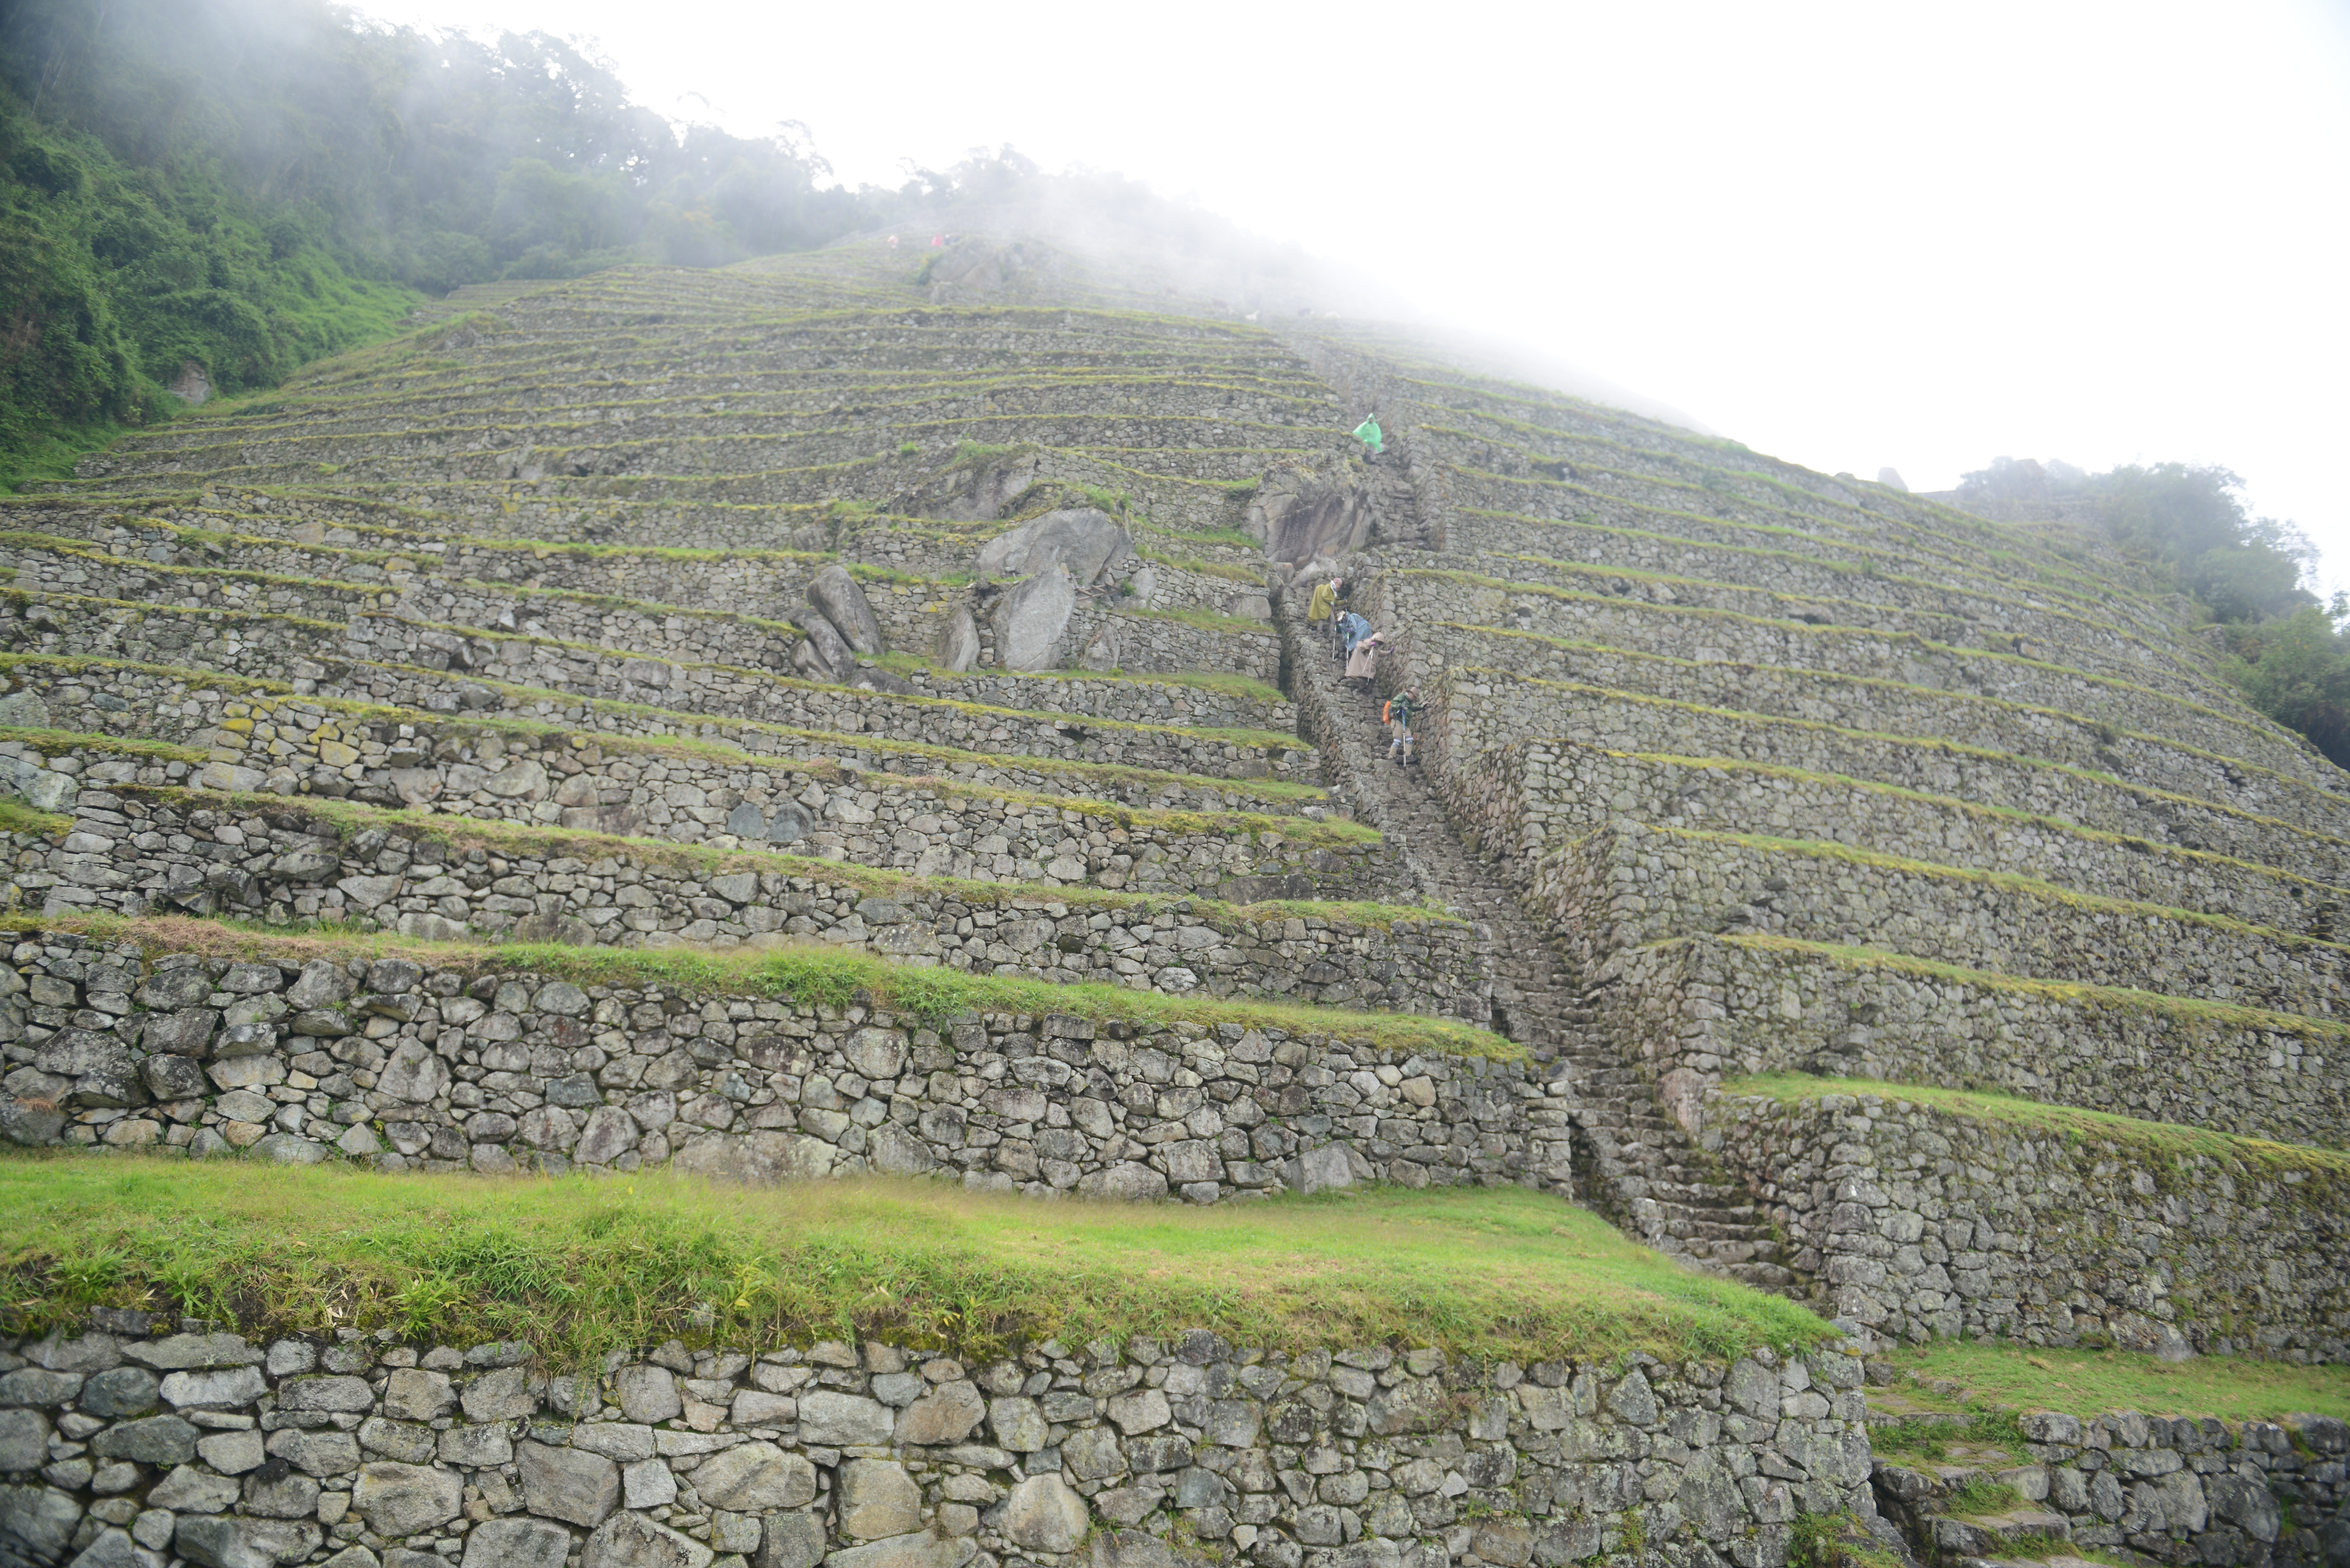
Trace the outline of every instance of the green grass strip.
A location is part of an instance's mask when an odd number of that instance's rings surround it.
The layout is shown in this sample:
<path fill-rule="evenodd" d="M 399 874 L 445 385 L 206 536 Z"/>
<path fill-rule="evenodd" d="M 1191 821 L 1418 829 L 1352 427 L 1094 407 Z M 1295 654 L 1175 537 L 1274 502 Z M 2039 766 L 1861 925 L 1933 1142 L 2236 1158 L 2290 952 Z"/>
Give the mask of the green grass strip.
<path fill-rule="evenodd" d="M 10 1277 L 10 1332 L 33 1333 L 111 1302 L 217 1318 L 249 1334 L 385 1327 L 417 1344 L 526 1339 L 556 1368 L 673 1337 L 757 1350 L 837 1337 L 946 1349 L 976 1360 L 1054 1335 L 1071 1343 L 1203 1327 L 1264 1349 L 1428 1345 L 1482 1358 L 1594 1360 L 1640 1351 L 1672 1360 L 1722 1360 L 1759 1345 L 1794 1348 L 1832 1337 L 1817 1317 L 1783 1299 L 1686 1272 L 1573 1205 L 1522 1189 L 1373 1189 L 1210 1207 L 1034 1201 L 917 1180 L 827 1181 L 746 1190 L 654 1173 L 619 1179 L 491 1179 L 22 1155 L 0 1158 L 0 1208 L 12 1217 L 0 1258 Z"/>
<path fill-rule="evenodd" d="M 1783 1105 L 1808 1105 L 1831 1097 L 1882 1101 L 1891 1115 L 1913 1106 L 2056 1139 L 2070 1146 L 2090 1145 L 2144 1157 L 2155 1163 L 2144 1164 L 2161 1185 L 2170 1165 L 2200 1160 L 2251 1175 L 2320 1181 L 2303 1195 L 2313 1199 L 2339 1187 L 2350 1193 L 2350 1153 L 2284 1143 L 1982 1091 L 1787 1073 L 1743 1076 L 1724 1081 L 1719 1088 L 1723 1097 L 1767 1099 Z"/>

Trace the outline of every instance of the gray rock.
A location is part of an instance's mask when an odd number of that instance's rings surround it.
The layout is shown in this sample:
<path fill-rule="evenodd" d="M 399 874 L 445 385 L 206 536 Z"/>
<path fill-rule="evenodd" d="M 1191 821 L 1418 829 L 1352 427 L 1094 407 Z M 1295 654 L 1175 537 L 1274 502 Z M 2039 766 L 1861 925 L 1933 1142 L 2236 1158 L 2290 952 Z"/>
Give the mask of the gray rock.
<path fill-rule="evenodd" d="M 177 1468 L 148 1492 L 148 1506 L 182 1514 L 220 1513 L 233 1505 L 241 1495 L 241 1482 L 227 1476 L 211 1474 L 188 1464 Z M 261 1462 L 258 1442 L 255 1443 L 255 1466 Z M 240 1436 L 260 1437 L 257 1432 Z"/>
<path fill-rule="evenodd" d="M 222 1014 L 215 1009 L 192 1005 L 174 1012 L 148 1014 L 142 1026 L 140 1039 L 142 1046 L 151 1053 L 165 1053 L 199 1059 L 205 1055 Z"/>
<path fill-rule="evenodd" d="M 890 1441 L 896 1420 L 889 1407 L 875 1400 L 827 1389 L 802 1396 L 800 1402 L 800 1437 L 803 1443 L 828 1447 L 852 1447 L 883 1445 Z"/>
<path fill-rule="evenodd" d="M 651 1458 L 657 1452 L 653 1428 L 648 1425 L 619 1422 L 584 1422 L 572 1428 L 571 1447 L 601 1455 L 624 1464 Z"/>
<path fill-rule="evenodd" d="M 214 1432 L 198 1439 L 198 1452 L 203 1462 L 225 1475 L 239 1475 L 262 1464 L 265 1459 L 265 1436 L 257 1430 Z"/>
<path fill-rule="evenodd" d="M 463 1502 L 463 1481 L 454 1472 L 398 1462 L 374 1462 L 361 1467 L 352 1490 L 352 1506 L 366 1518 L 369 1529 L 380 1536 L 406 1536 L 434 1529 L 458 1515 Z"/>
<path fill-rule="evenodd" d="M 126 1530 L 116 1528 L 101 1530 L 94 1540 L 72 1560 L 71 1568 L 164 1568 L 166 1558 L 140 1545 Z"/>
<path fill-rule="evenodd" d="M 305 964 L 296 979 L 285 994 L 287 1006 L 296 1011 L 324 1007 L 347 1000 L 353 992 L 352 983 L 339 964 L 325 959 L 316 959 Z"/>
<path fill-rule="evenodd" d="M 681 1413 L 682 1404 L 673 1374 L 665 1367 L 639 1364 L 622 1366 L 613 1376 L 615 1398 L 629 1422 L 650 1424 L 671 1419 Z"/>
<path fill-rule="evenodd" d="M 536 1414 L 540 1398 L 533 1389 L 531 1376 L 525 1367 L 513 1366 L 473 1377 L 465 1386 L 461 1401 L 468 1420 L 484 1423 L 513 1419 Z"/>
<path fill-rule="evenodd" d="M 323 1144 L 286 1132 L 276 1132 L 266 1135 L 252 1145 L 248 1152 L 251 1157 L 281 1165 L 312 1165 L 321 1163 L 328 1158 L 328 1148 Z"/>
<path fill-rule="evenodd" d="M 537 1520 L 505 1518 L 487 1521 L 474 1528 L 467 1536 L 462 1568 L 563 1568 L 572 1549 L 573 1536 L 559 1525 Z"/>
<path fill-rule="evenodd" d="M 556 1449 L 528 1440 L 516 1446 L 515 1456 L 526 1506 L 532 1513 L 589 1527 L 601 1522 L 619 1505 L 620 1486 L 619 1466 L 604 1456 L 571 1449 Z"/>
<path fill-rule="evenodd" d="M 703 1134 L 688 1142 L 672 1159 L 672 1168 L 684 1174 L 756 1185 L 773 1185 L 785 1180 L 816 1179 L 829 1175 L 837 1154 L 834 1146 L 816 1137 L 763 1130 L 746 1135 Z"/>
<path fill-rule="evenodd" d="M 969 1537 L 943 1538 L 930 1532 L 914 1533 L 836 1551 L 825 1558 L 825 1568 L 963 1568 L 978 1552 L 977 1542 Z"/>
<path fill-rule="evenodd" d="M 452 1080 L 447 1064 L 429 1048 L 417 1041 L 405 1041 L 397 1048 L 379 1075 L 378 1090 L 396 1098 L 421 1105 L 447 1093 Z"/>
<path fill-rule="evenodd" d="M 974 1384 L 960 1380 L 938 1386 L 906 1407 L 898 1417 L 895 1437 L 899 1445 L 931 1446 L 961 1443 L 972 1433 L 989 1412 Z"/>
<path fill-rule="evenodd" d="M 1121 1161 L 1080 1178 L 1076 1189 L 1078 1197 L 1121 1201 L 1142 1201 L 1166 1198 L 1169 1189 L 1166 1176 L 1149 1167 L 1134 1161 Z"/>
<path fill-rule="evenodd" d="M 998 1446 L 1016 1453 L 1042 1451 L 1050 1442 L 1049 1428 L 1035 1398 L 1013 1397 L 994 1399 L 989 1404 L 989 1423 Z"/>
<path fill-rule="evenodd" d="M 1127 531 L 1106 513 L 1091 507 L 1050 512 L 988 542 L 979 552 L 975 568 L 984 576 L 1022 576 L 1045 572 L 1056 564 L 1066 569 L 1079 586 L 1090 586 L 1135 555 Z"/>
<path fill-rule="evenodd" d="M 175 1416 L 163 1415 L 121 1424 L 97 1434 L 90 1440 L 91 1452 L 104 1458 L 120 1459 L 165 1468 L 189 1462 L 196 1457 L 197 1428 Z"/>
<path fill-rule="evenodd" d="M 1353 1182 L 1352 1168 L 1343 1145 L 1330 1144 L 1303 1152 L 1284 1165 L 1284 1180 L 1293 1190 L 1305 1194 L 1351 1186 Z"/>
<path fill-rule="evenodd" d="M 591 1112 L 573 1153 L 574 1161 L 586 1166 L 605 1166 L 637 1146 L 638 1126 L 624 1109 L 603 1105 Z"/>
<path fill-rule="evenodd" d="M 355 1472 L 360 1463 L 359 1445 L 352 1435 L 333 1429 L 286 1428 L 271 1435 L 266 1441 L 266 1452 L 311 1475 L 323 1478 Z"/>
<path fill-rule="evenodd" d="M 307 1532 L 308 1544 L 289 1559 L 280 1553 L 302 1539 L 301 1527 L 227 1517 L 183 1515 L 178 1519 L 173 1542 L 174 1550 L 190 1563 L 207 1568 L 269 1568 L 282 1561 L 301 1562 L 318 1539 L 314 1526 Z"/>
<path fill-rule="evenodd" d="M 1029 1477 L 1014 1488 L 1003 1507 L 1000 1529 L 1017 1545 L 1029 1550 L 1057 1554 L 1073 1552 L 1084 1542 L 1089 1523 L 1086 1501 L 1055 1473 L 1046 1472 Z"/>
<path fill-rule="evenodd" d="M 1037 671 L 1053 668 L 1056 653 L 1075 607 L 1076 584 L 1057 563 L 1020 583 L 999 599 L 993 613 L 997 665 L 1014 671 Z"/>
<path fill-rule="evenodd" d="M 278 1394 L 280 1410 L 332 1413 L 366 1413 L 374 1407 L 373 1392 L 365 1379 L 348 1376 L 328 1376 L 291 1379 L 280 1385 Z"/>
<path fill-rule="evenodd" d="M 911 1533 L 920 1526 L 921 1491 L 900 1464 L 883 1459 L 852 1459 L 842 1467 L 837 1506 L 837 1529 L 858 1541 L 871 1541 Z"/>
<path fill-rule="evenodd" d="M 35 691 L 26 689 L 11 691 L 0 698 L 0 725 L 28 729 L 49 729 L 53 727 L 50 711 L 44 699 Z M 35 764 L 22 759 L 8 759 L 21 763 L 25 773 L 12 773 L 5 782 L 19 793 L 26 793 L 30 777 L 42 771 Z"/>
<path fill-rule="evenodd" d="M 804 641 L 795 654 L 795 663 L 806 677 L 819 680 L 838 682 L 855 670 L 855 654 L 838 630 L 822 615 L 810 612 L 802 614 L 795 622 L 804 632 Z"/>
<path fill-rule="evenodd" d="M 357 1434 L 362 1449 L 395 1461 L 410 1464 L 429 1463 L 436 1453 L 435 1434 L 430 1427 L 386 1420 L 379 1417 L 371 1417 L 361 1423 Z"/>
<path fill-rule="evenodd" d="M 1653 1390 L 1641 1372 L 1636 1369 L 1607 1395 L 1605 1402 L 1608 1409 L 1632 1424 L 1643 1427 L 1653 1425 L 1659 1417 L 1659 1407 Z"/>
<path fill-rule="evenodd" d="M 806 590 L 806 600 L 830 622 L 857 655 L 873 656 L 887 651 L 886 640 L 860 584 L 837 563 L 827 566 L 813 577 Z"/>
<path fill-rule="evenodd" d="M 0 1486 L 0 1542 L 21 1542 L 34 1563 L 55 1562 L 62 1556 L 82 1519 L 82 1507 L 72 1496 L 40 1485 Z"/>
<path fill-rule="evenodd" d="M 273 1466 L 249 1473 L 243 1481 L 244 1511 L 249 1516 L 276 1519 L 301 1519 L 315 1515 L 321 1489 L 317 1480 L 309 1476 L 291 1473 L 277 1474 Z"/>
<path fill-rule="evenodd" d="M 772 1512 L 764 1521 L 761 1544 L 754 1560 L 754 1568 L 814 1568 L 824 1558 L 827 1543 L 823 1521 L 808 1511 Z"/>
<path fill-rule="evenodd" d="M 1168 1543 L 1140 1530 L 1121 1530 L 1098 1533 L 1093 1540 L 1089 1568 L 1178 1568 L 1177 1560 Z"/>
<path fill-rule="evenodd" d="M 799 1454 L 786 1452 L 771 1443 L 754 1441 L 729 1448 L 704 1460 L 692 1473 L 693 1485 L 706 1506 L 752 1514 L 803 1507 L 814 1500 L 817 1489 L 814 1464 Z"/>
<path fill-rule="evenodd" d="M 19 1408 L 0 1410 L 0 1472 L 29 1471 L 47 1462 L 47 1444 L 51 1430 L 48 1420 L 36 1410 Z"/>
<path fill-rule="evenodd" d="M 977 627 L 967 606 L 957 605 L 941 629 L 934 649 L 934 661 L 948 670 L 959 673 L 969 671 L 975 663 L 981 648 Z"/>
<path fill-rule="evenodd" d="M 84 1385 L 78 1401 L 80 1408 L 88 1414 L 112 1419 L 137 1416 L 155 1407 L 159 1392 L 158 1380 L 151 1371 L 136 1366 L 120 1366 L 92 1376 Z M 12 1468 L 2 1464 L 0 1469 Z"/>
<path fill-rule="evenodd" d="M 608 1520 L 590 1536 L 583 1551 L 580 1568 L 709 1568 L 715 1555 L 708 1547 L 639 1513 L 621 1513 Z"/>
<path fill-rule="evenodd" d="M 171 1372 L 161 1379 L 159 1391 L 162 1399 L 176 1408 L 231 1409 L 254 1403 L 268 1390 L 259 1367 L 243 1367 Z M 141 1369 L 130 1368 L 143 1377 L 152 1378 Z M 87 1408 L 88 1390 L 83 1397 Z"/>

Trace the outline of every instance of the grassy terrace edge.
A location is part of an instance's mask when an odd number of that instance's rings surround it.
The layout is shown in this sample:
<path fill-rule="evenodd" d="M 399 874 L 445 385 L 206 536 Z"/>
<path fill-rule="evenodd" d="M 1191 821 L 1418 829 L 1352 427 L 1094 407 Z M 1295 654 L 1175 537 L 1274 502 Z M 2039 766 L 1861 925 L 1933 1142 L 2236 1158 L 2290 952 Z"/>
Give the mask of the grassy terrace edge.
<path fill-rule="evenodd" d="M 2125 1155 L 2152 1157 L 2147 1168 L 2161 1186 L 2164 1168 L 2176 1161 L 2208 1160 L 2250 1174 L 2306 1180 L 2305 1196 L 2316 1202 L 2329 1193 L 2350 1197 L 2350 1153 L 2241 1136 L 1993 1093 L 1856 1078 L 1817 1077 L 1786 1072 L 1727 1079 L 1718 1089 L 1725 1100 L 1766 1100 L 1781 1105 L 1815 1104 L 1829 1098 L 1851 1099 L 1877 1115 L 1866 1102 L 1878 1102 L 1885 1112 L 1898 1115 L 1916 1107 L 1939 1116 L 1951 1116 L 2029 1136 L 2110 1147 Z"/>
<path fill-rule="evenodd" d="M 579 1365 L 609 1349 L 678 1338 L 760 1350 L 826 1338 L 871 1339 L 986 1356 L 1016 1343 L 1209 1328 L 1246 1347 L 1431 1345 L 1482 1358 L 1609 1360 L 1635 1352 L 1717 1362 L 1760 1345 L 1798 1349 L 1836 1337 L 1813 1313 L 1782 1298 L 1685 1271 L 1570 1204 L 1521 1189 L 1368 1189 L 1211 1207 L 1053 1201 L 969 1192 L 938 1180 L 865 1179 L 744 1189 L 671 1175 L 481 1179 L 131 1158 L 0 1156 L 0 1207 L 13 1217 L 0 1256 L 9 1292 L 0 1325 L 21 1334 L 70 1322 L 98 1304 L 177 1310 L 259 1333 L 386 1328 L 418 1344 L 526 1339 L 548 1363 Z"/>
<path fill-rule="evenodd" d="M 1061 983 L 887 961 L 872 955 L 806 945 L 761 950 L 577 948 L 556 944 L 437 942 L 323 929 L 302 934 L 194 917 L 16 917 L 0 919 L 0 938 L 66 931 L 108 946 L 135 945 L 150 955 L 174 953 L 296 961 L 403 957 L 427 967 L 478 974 L 530 974 L 594 986 L 656 988 L 685 996 L 754 996 L 795 1001 L 822 1009 L 879 1008 L 933 1030 L 968 1013 L 1071 1016 L 1159 1029 L 1181 1023 L 1276 1028 L 1296 1036 L 1502 1062 L 1524 1061 L 1525 1048 L 1498 1034 L 1454 1021 L 1403 1012 L 1368 1012 L 1258 1000 L 1168 995 L 1092 982 Z"/>

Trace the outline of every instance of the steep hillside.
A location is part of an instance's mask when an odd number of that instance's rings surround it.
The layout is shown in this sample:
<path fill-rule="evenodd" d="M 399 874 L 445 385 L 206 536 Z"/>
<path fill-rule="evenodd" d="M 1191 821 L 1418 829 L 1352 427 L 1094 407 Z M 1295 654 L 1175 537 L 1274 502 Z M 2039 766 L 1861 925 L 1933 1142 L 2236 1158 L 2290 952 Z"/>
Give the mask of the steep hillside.
<path fill-rule="evenodd" d="M 942 1352 L 729 1345 L 717 1307 L 648 1364 L 481 1402 L 542 1452 L 382 1448 L 421 1371 L 487 1379 L 526 1352 L 394 1349 L 340 1411 L 378 1460 L 269 1552 L 528 1560 L 947 1568 L 1010 1560 L 1171 1568 L 1174 1552 L 1282 1567 L 1670 1559 L 1775 1568 L 1887 1510 L 1930 1554 L 2100 1547 L 2186 1562 L 2318 1563 L 2341 1505 L 2337 1421 L 2241 1436 L 2035 1416 L 1926 1473 L 1873 1459 L 1859 1356 L 1939 1337 L 2339 1364 L 2344 1340 L 2350 776 L 2244 703 L 2174 601 L 2091 546 L 1787 465 L 1680 428 L 1477 374 L 1383 328 L 1227 302 L 1182 271 L 1003 234 L 917 254 L 878 238 L 712 272 L 654 266 L 460 291 L 400 337 L 125 441 L 5 504 L 8 898 L 19 913 L 0 1132 L 20 1144 L 366 1164 L 388 1173 L 677 1171 L 743 1182 L 922 1173 L 1027 1195 L 1220 1203 L 1384 1182 L 1577 1199 L 1708 1281 L 1711 1330 L 1676 1317 L 1675 1367 L 1636 1352 L 1655 1303 L 1600 1296 L 1522 1330 L 1560 1359 L 1488 1366 L 1331 1344 L 1276 1364 L 1216 1335 L 1040 1345 L 973 1376 Z M 1343 683 L 1308 594 L 1336 574 L 1386 639 L 1373 691 Z M 968 1307 L 915 1324 L 886 1283 L 826 1308 L 872 1334 L 997 1354 Z M 121 1268 L 94 1287 L 47 1253 L 18 1263 L 65 1303 L 182 1288 Z M 22 1506 L 97 1539 L 96 1473 L 58 1471 Z M 344 1261 L 338 1298 L 368 1326 L 408 1298 Z M 1378 701 L 1417 693 L 1416 765 L 1388 762 Z M 188 1561 L 228 1560 L 190 1507 L 152 1505 Z M 416 1306 L 380 1343 L 494 1316 Z M 1346 432 L 1376 409 L 1389 446 L 1375 463 Z M 109 1331 L 161 1369 L 150 1320 Z"/>

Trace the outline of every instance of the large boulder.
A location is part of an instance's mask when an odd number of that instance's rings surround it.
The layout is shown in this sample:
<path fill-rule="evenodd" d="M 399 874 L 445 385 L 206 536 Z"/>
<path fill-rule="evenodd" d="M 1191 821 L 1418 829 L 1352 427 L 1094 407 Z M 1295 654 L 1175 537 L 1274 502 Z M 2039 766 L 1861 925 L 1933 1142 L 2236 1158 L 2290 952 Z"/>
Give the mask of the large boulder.
<path fill-rule="evenodd" d="M 887 651 L 883 633 L 860 585 L 837 563 L 826 566 L 813 579 L 806 592 L 808 604 L 822 614 L 856 654 L 872 656 Z"/>
<path fill-rule="evenodd" d="M 976 624 L 968 607 L 959 605 L 941 629 L 934 653 L 936 662 L 947 670 L 958 673 L 969 670 L 975 662 L 981 647 Z"/>
<path fill-rule="evenodd" d="M 831 1144 L 802 1135 L 764 1130 L 743 1135 L 708 1133 L 694 1137 L 675 1155 L 671 1167 L 681 1173 L 754 1185 L 773 1185 L 785 1180 L 817 1179 L 829 1176 L 837 1151 Z"/>
<path fill-rule="evenodd" d="M 1086 1501 L 1055 1473 L 1046 1472 L 1029 1477 L 1014 1488 L 1003 1509 L 1002 1530 L 1015 1544 L 1030 1551 L 1063 1554 L 1076 1551 L 1085 1541 L 1089 1521 Z"/>
<path fill-rule="evenodd" d="M 1136 554 L 1128 533 L 1106 513 L 1095 508 L 1056 510 L 1034 519 L 987 543 L 979 553 L 976 568 L 983 576 L 993 576 L 1037 574 L 1056 564 L 1065 567 L 1078 585 L 1091 586 Z"/>
<path fill-rule="evenodd" d="M 993 613 L 998 666 L 1015 671 L 1037 671 L 1053 668 L 1055 655 L 1076 606 L 1077 584 L 1066 567 L 1056 561 L 1002 596 Z"/>
<path fill-rule="evenodd" d="M 856 668 L 854 652 L 839 632 L 825 616 L 809 612 L 798 619 L 805 639 L 793 654 L 795 668 L 809 679 L 837 682 Z"/>

